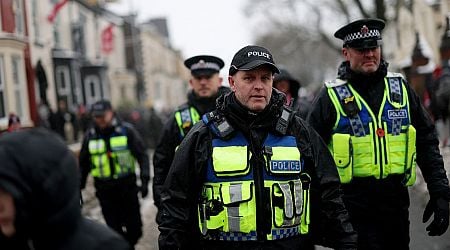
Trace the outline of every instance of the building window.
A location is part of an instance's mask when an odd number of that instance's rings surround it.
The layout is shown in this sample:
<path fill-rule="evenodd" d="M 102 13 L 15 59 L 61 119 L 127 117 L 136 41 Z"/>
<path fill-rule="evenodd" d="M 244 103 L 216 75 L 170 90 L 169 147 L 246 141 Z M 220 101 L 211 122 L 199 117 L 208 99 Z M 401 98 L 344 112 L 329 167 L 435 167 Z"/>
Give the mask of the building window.
<path fill-rule="evenodd" d="M 20 35 L 24 35 L 24 17 L 23 4 L 22 0 L 15 0 L 14 3 L 14 9 L 16 33 Z"/>
<path fill-rule="evenodd" d="M 4 61 L 3 56 L 0 56 L 0 118 L 2 118 L 6 116 L 5 97 L 4 99 L 5 93 L 4 95 L 5 89 L 5 76 L 4 65 Z"/>
<path fill-rule="evenodd" d="M 69 106 L 71 104 L 71 100 L 69 98 L 71 92 L 70 91 L 70 75 L 69 68 L 66 66 L 57 66 L 55 70 L 56 82 L 56 84 L 58 99 L 62 99 L 66 100 L 66 104 Z"/>
<path fill-rule="evenodd" d="M 38 0 L 32 0 L 32 20 L 34 32 L 34 36 L 35 42 L 38 42 L 38 40 L 40 36 L 40 32 L 39 15 L 39 9 Z"/>
<path fill-rule="evenodd" d="M 15 105 L 16 111 L 18 116 L 23 116 L 24 114 L 23 107 L 23 103 L 24 101 L 23 96 L 25 96 L 23 93 L 22 75 L 22 61 L 20 57 L 14 56 L 12 58 L 13 87 L 15 100 Z"/>

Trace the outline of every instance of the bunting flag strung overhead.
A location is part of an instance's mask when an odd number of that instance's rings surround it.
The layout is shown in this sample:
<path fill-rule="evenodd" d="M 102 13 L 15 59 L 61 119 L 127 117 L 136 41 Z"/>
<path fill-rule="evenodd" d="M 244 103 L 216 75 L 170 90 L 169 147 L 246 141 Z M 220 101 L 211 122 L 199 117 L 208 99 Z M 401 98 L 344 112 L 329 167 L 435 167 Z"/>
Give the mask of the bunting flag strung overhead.
<path fill-rule="evenodd" d="M 54 23 L 53 22 L 56 17 L 58 13 L 62 8 L 69 0 L 61 0 L 55 4 L 51 12 L 47 17 L 47 19 L 50 23 Z"/>

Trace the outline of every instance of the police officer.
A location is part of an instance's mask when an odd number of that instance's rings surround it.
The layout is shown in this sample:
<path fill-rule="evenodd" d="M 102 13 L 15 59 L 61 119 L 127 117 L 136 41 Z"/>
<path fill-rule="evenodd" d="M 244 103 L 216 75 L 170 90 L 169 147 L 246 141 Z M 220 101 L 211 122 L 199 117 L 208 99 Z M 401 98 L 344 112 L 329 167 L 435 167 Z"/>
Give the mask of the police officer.
<path fill-rule="evenodd" d="M 222 79 L 219 74 L 220 69 L 224 67 L 224 62 L 218 57 L 207 55 L 198 55 L 185 60 L 184 64 L 191 72 L 191 77 L 189 82 L 192 89 L 187 96 L 188 101 L 177 109 L 165 125 L 154 154 L 153 164 L 154 168 L 153 190 L 153 194 L 155 205 L 160 208 L 161 191 L 170 166 L 173 160 L 176 147 L 180 144 L 182 140 L 192 127 L 196 123 L 200 120 L 202 114 L 214 110 L 216 98 L 221 94 L 229 90 L 225 87 L 221 87 Z M 156 221 L 159 222 L 160 212 L 156 217 Z"/>
<path fill-rule="evenodd" d="M 309 115 L 309 122 L 328 144 L 334 157 L 343 187 L 345 205 L 349 212 L 352 223 L 358 233 L 358 249 L 409 249 L 409 222 L 408 217 L 409 199 L 407 187 L 415 183 L 416 161 L 420 167 L 430 194 L 430 199 L 425 209 L 422 221 L 427 222 L 433 214 L 434 217 L 426 229 L 430 236 L 442 235 L 447 229 L 449 221 L 449 207 L 450 191 L 442 159 L 439 150 L 435 129 L 430 118 L 422 106 L 418 97 L 400 74 L 388 72 L 388 63 L 381 58 L 381 32 L 386 24 L 380 19 L 362 19 L 353 22 L 339 29 L 334 35 L 343 41 L 342 52 L 345 60 L 340 66 L 337 79 L 326 83 L 317 98 Z"/>
<path fill-rule="evenodd" d="M 276 74 L 273 82 L 274 88 L 282 92 L 286 95 L 286 104 L 292 108 L 292 110 L 298 111 L 301 118 L 305 119 L 309 111 L 311 104 L 305 97 L 299 96 L 299 91 L 301 87 L 300 81 L 296 79 L 285 69 L 280 69 L 280 73 Z"/>
<path fill-rule="evenodd" d="M 331 155 L 319 136 L 285 105 L 285 96 L 272 88 L 274 74 L 279 72 L 271 53 L 265 48 L 258 46 L 246 46 L 238 51 L 233 58 L 229 71 L 229 81 L 232 92 L 218 98 L 215 111 L 207 113 L 202 117 L 202 121 L 195 125 L 176 151 L 174 159 L 165 182 L 161 200 L 162 214 L 159 241 L 160 249 L 303 249 L 303 244 L 309 240 L 310 210 L 310 200 L 320 199 L 324 218 L 333 234 L 328 237 L 330 246 L 339 249 L 354 249 L 356 245 L 356 236 L 348 220 L 348 215 L 343 205 L 339 187 L 339 178 Z"/>
<path fill-rule="evenodd" d="M 142 224 L 137 193 L 139 190 L 143 199 L 148 195 L 149 169 L 149 160 L 142 140 L 135 129 L 129 124 L 121 121 L 115 114 L 112 108 L 111 103 L 107 100 L 101 100 L 93 104 L 92 109 L 93 118 L 95 125 L 86 132 L 79 155 L 79 161 L 81 172 L 81 188 L 85 188 L 87 176 L 90 172 L 94 179 L 94 183 L 96 190 L 96 195 L 99 200 L 106 223 L 112 228 L 124 236 L 131 246 L 135 245 L 142 234 Z M 136 160 L 139 165 L 141 185 L 138 189 L 136 182 Z"/>

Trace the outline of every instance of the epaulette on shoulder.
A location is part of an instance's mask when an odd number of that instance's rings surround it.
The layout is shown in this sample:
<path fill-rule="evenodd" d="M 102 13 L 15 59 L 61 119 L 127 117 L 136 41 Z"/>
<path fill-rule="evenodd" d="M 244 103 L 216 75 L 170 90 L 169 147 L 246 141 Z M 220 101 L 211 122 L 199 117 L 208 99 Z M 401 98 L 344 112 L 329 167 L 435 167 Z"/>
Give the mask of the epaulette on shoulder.
<path fill-rule="evenodd" d="M 405 78 L 401 73 L 393 72 L 388 72 L 386 76 L 389 77 L 399 77 L 403 79 L 404 81 L 405 79 Z"/>
<path fill-rule="evenodd" d="M 327 81 L 325 82 L 325 86 L 328 88 L 332 88 L 334 87 L 341 86 L 347 83 L 347 81 L 340 79 L 335 79 L 333 80 Z"/>
<path fill-rule="evenodd" d="M 187 104 L 189 103 L 185 103 L 179 106 L 175 109 L 175 112 L 182 111 L 186 109 L 188 109 L 191 107 Z"/>

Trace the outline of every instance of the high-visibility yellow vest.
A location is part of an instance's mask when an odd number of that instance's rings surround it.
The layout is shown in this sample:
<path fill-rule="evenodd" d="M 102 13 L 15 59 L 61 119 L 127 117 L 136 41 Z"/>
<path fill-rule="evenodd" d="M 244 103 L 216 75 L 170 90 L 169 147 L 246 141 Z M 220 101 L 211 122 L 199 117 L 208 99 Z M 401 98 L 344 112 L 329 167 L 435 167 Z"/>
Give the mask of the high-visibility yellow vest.
<path fill-rule="evenodd" d="M 378 179 L 383 179 L 392 174 L 405 174 L 404 184 L 408 186 L 414 184 L 415 180 L 416 130 L 411 124 L 408 96 L 401 75 L 389 73 L 385 80 L 385 90 L 379 112 L 375 115 L 363 98 L 346 82 L 339 80 L 327 83 L 328 94 L 336 110 L 337 116 L 329 148 L 335 160 L 340 177 L 342 183 L 349 183 L 353 177 L 367 177 L 372 176 Z M 354 115 L 349 114 L 348 110 L 355 110 L 345 105 L 352 105 L 357 108 Z"/>
<path fill-rule="evenodd" d="M 114 135 L 109 138 L 110 150 L 109 152 L 107 148 L 107 141 L 101 137 L 90 139 L 88 145 L 92 166 L 91 173 L 93 177 L 104 179 L 108 179 L 112 178 L 115 179 L 135 173 L 135 159 L 128 147 L 128 141 L 127 137 L 124 133 Z"/>
<path fill-rule="evenodd" d="M 178 125 L 180 134 L 179 135 L 182 140 L 185 136 L 193 126 L 194 124 L 198 122 L 201 118 L 198 112 L 195 108 L 191 106 L 192 107 L 186 107 L 175 112 L 175 117 L 177 124 Z"/>
<path fill-rule="evenodd" d="M 254 179 L 255 168 L 249 163 L 252 156 L 248 142 L 240 132 L 236 132 L 231 139 L 225 140 L 218 138 L 212 140 L 212 156 L 207 167 L 206 181 L 202 187 L 201 201 L 198 206 L 199 224 L 200 230 L 206 239 L 229 241 L 245 241 L 258 239 L 256 222 L 257 206 L 256 187 Z M 258 236 L 268 240 L 276 240 L 308 233 L 309 226 L 309 193 L 310 177 L 302 171 L 303 167 L 300 153 L 294 136 L 280 136 L 269 134 L 264 144 L 264 151 L 265 167 L 260 170 L 263 176 L 263 185 L 265 190 L 269 190 L 271 214 L 272 218 L 264 218 L 270 220 L 271 230 L 266 235 Z"/>

